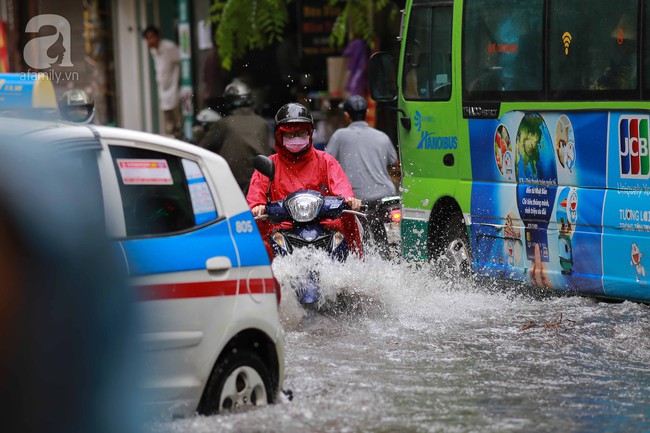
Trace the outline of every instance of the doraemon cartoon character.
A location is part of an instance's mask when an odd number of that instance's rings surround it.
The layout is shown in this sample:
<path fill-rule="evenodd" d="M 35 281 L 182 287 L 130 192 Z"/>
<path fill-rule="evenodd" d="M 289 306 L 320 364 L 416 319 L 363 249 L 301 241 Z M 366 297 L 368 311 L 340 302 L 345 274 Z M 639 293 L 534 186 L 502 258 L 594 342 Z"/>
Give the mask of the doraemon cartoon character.
<path fill-rule="evenodd" d="M 631 254 L 631 260 L 630 264 L 635 268 L 636 280 L 637 284 L 642 282 L 641 278 L 645 279 L 645 275 L 646 276 L 644 267 L 641 262 L 643 255 L 640 250 L 636 243 L 632 243 Z"/>

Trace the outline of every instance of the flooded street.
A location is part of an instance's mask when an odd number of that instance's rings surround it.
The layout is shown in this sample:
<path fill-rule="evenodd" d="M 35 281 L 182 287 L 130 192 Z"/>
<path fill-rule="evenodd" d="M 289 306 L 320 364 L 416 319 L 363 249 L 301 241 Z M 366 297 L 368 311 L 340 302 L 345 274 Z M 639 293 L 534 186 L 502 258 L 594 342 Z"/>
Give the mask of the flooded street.
<path fill-rule="evenodd" d="M 209 417 L 197 417 L 152 425 L 150 431 L 161 432 L 580 432 L 650 432 L 650 310 L 648 306 L 630 303 L 608 304 L 576 297 L 543 297 L 491 287 L 494 283 L 455 282 L 410 265 L 389 263 L 370 256 L 363 262 L 351 259 L 343 265 L 317 261 L 326 295 L 330 299 L 342 290 L 356 292 L 363 308 L 336 314 L 307 317 L 289 290 L 284 291 L 281 311 L 286 333 L 286 377 L 284 388 L 293 392 L 293 400 L 243 413 Z M 296 257 L 274 262 L 274 271 L 284 288 L 309 262 Z"/>

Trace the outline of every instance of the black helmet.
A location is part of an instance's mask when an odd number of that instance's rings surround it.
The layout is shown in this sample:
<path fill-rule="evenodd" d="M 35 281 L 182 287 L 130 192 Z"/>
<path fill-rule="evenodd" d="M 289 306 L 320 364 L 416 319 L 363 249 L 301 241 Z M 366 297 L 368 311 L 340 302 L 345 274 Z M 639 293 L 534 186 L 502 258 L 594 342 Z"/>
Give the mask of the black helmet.
<path fill-rule="evenodd" d="M 59 109 L 62 117 L 66 120 L 78 123 L 90 123 L 94 116 L 94 101 L 84 90 L 78 89 L 72 89 L 63 93 L 59 101 Z"/>
<path fill-rule="evenodd" d="M 363 97 L 358 95 L 354 95 L 346 99 L 342 105 L 341 108 L 351 116 L 356 113 L 365 115 L 368 107 L 367 100 Z"/>
<path fill-rule="evenodd" d="M 309 110 L 304 106 L 298 103 L 288 103 L 281 107 L 276 114 L 275 119 L 275 124 L 276 128 L 284 124 L 301 122 L 302 123 L 309 123 L 313 129 L 313 118 Z"/>
<path fill-rule="evenodd" d="M 230 111 L 231 110 L 239 107 L 252 106 L 252 94 L 250 89 L 243 81 L 235 80 L 227 85 L 224 91 L 224 98 L 226 105 L 226 109 Z"/>

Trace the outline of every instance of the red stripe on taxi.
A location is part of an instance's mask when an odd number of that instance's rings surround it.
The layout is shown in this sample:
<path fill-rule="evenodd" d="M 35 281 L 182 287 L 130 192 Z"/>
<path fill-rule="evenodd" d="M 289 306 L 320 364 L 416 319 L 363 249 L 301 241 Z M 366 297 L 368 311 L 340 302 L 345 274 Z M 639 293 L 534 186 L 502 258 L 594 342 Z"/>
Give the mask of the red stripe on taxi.
<path fill-rule="evenodd" d="M 225 281 L 193 282 L 149 285 L 141 285 L 136 287 L 137 295 L 138 299 L 144 301 L 152 300 L 179 299 L 207 297 L 232 296 L 237 295 L 237 280 L 227 280 Z M 240 295 L 253 294 L 276 293 L 273 278 L 257 278 L 248 280 L 248 290 L 246 280 L 241 281 Z"/>

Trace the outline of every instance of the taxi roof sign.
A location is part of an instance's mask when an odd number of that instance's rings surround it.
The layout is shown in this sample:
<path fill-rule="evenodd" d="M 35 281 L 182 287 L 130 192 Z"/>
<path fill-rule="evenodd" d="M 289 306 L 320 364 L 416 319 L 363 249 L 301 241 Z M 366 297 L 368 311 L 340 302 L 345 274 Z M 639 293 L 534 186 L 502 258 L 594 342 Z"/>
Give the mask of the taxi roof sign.
<path fill-rule="evenodd" d="M 58 107 L 53 84 L 46 74 L 42 73 L 4 73 L 0 75 L 0 108 L 14 108 L 57 109 Z"/>

